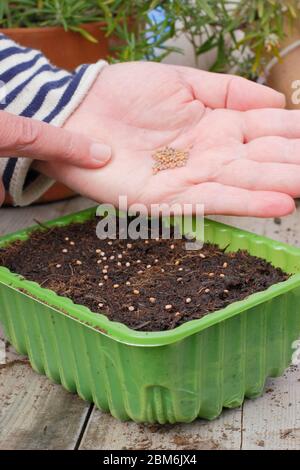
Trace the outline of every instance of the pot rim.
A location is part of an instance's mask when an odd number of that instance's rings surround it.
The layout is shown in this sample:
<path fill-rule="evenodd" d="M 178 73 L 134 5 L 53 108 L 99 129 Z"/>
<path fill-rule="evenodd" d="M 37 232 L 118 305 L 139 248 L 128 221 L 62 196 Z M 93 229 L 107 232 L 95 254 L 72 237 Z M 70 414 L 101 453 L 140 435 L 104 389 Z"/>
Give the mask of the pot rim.
<path fill-rule="evenodd" d="M 0 32 L 3 32 L 5 35 L 5 32 L 16 33 L 28 34 L 29 35 L 33 33 L 52 32 L 59 32 L 63 31 L 67 33 L 75 33 L 69 29 L 70 30 L 65 30 L 63 26 L 56 25 L 58 26 L 50 26 L 24 27 L 6 28 L 0 26 Z M 97 21 L 99 22 L 95 22 L 83 23 L 77 26 L 83 29 L 88 26 L 102 26 L 106 25 L 106 21 Z"/>

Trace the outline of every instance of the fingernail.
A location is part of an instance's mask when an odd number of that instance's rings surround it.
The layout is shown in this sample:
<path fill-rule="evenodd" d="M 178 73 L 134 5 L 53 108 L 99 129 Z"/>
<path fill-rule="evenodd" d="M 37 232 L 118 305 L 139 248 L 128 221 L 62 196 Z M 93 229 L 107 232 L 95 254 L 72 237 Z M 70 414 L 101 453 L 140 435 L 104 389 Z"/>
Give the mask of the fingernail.
<path fill-rule="evenodd" d="M 90 148 L 90 154 L 91 158 L 99 162 L 106 162 L 111 156 L 111 149 L 108 145 L 97 143 L 93 143 Z"/>

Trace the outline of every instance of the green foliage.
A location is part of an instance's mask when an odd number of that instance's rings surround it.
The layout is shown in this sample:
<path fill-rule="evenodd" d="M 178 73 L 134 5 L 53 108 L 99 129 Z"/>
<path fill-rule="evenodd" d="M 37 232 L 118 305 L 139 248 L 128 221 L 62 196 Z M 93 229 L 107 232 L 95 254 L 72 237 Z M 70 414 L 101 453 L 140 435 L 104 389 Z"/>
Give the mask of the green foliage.
<path fill-rule="evenodd" d="M 281 43 L 289 26 L 297 18 L 299 13 L 298 0 L 169 0 L 165 1 L 151 0 L 2 0 L 0 4 L 0 27 L 27 27 L 61 25 L 67 30 L 77 31 L 91 41 L 96 40 L 81 28 L 81 24 L 103 20 L 103 29 L 107 35 L 113 34 L 119 39 L 114 52 L 115 60 L 124 61 L 145 59 L 158 61 L 175 50 L 168 40 L 177 37 L 183 33 L 192 44 L 196 60 L 203 54 L 211 50 L 216 50 L 216 59 L 211 69 L 220 72 L 234 71 L 250 78 L 254 78 L 261 74 L 266 64 L 274 55 L 278 56 Z M 164 10 L 165 17 L 155 21 L 148 13 L 158 7 Z"/>
<path fill-rule="evenodd" d="M 293 22 L 299 15 L 299 1 L 295 0 L 197 0 L 185 1 L 176 0 L 164 2 L 164 7 L 167 16 L 174 25 L 177 20 L 176 34 L 185 33 L 194 48 L 196 62 L 200 55 L 214 49 L 216 58 L 212 67 L 212 71 L 223 72 L 234 71 L 249 78 L 255 78 L 262 73 L 266 64 L 275 56 L 279 55 L 281 44 Z"/>

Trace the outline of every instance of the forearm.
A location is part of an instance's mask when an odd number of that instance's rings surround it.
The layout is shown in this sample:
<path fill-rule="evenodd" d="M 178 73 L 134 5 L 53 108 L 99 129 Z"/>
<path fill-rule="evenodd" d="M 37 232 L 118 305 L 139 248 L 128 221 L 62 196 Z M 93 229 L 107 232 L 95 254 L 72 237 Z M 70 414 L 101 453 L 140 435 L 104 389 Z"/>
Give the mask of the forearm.
<path fill-rule="evenodd" d="M 102 61 L 92 65 L 84 65 L 78 68 L 73 74 L 52 66 L 46 58 L 38 51 L 21 47 L 0 33 L 0 72 L 1 98 L 0 109 L 21 116 L 35 119 L 61 127 L 81 103 L 106 63 Z M 22 158 L 16 158 L 12 157 L 0 159 L 0 173 L 6 190 L 10 192 L 14 204 L 23 206 L 37 200 L 53 182 L 50 178 L 29 170 L 33 160 Z"/>

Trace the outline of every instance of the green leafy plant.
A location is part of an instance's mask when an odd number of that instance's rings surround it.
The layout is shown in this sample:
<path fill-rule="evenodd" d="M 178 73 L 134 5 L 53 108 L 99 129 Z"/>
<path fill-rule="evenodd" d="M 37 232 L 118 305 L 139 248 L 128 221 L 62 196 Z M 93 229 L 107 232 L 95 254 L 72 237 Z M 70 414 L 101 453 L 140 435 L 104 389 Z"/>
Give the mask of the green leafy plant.
<path fill-rule="evenodd" d="M 107 35 L 115 35 L 117 39 L 114 53 L 115 59 L 125 61 L 145 58 L 151 60 L 160 60 L 174 48 L 164 46 L 165 40 L 175 34 L 175 31 L 167 30 L 168 19 L 157 22 L 150 18 L 149 14 L 156 5 L 163 2 L 131 0 L 11 0 L 0 0 L 0 28 L 62 26 L 66 31 L 70 30 L 80 33 L 89 41 L 98 42 L 82 26 L 87 23 L 96 22 L 103 22 L 102 28 Z"/>
<path fill-rule="evenodd" d="M 0 4 L 0 27 L 28 27 L 61 25 L 67 30 L 79 32 L 91 41 L 97 41 L 82 28 L 82 24 L 99 21 L 103 22 L 103 29 L 107 35 L 113 35 L 117 38 L 113 60 L 124 61 L 145 59 L 160 61 L 172 51 L 182 52 L 172 46 L 170 40 L 184 34 L 193 46 L 196 63 L 201 55 L 209 51 L 215 51 L 215 60 L 212 66 L 213 71 L 223 72 L 234 71 L 249 78 L 255 78 L 262 73 L 267 63 L 275 56 L 279 56 L 281 44 L 294 20 L 298 18 L 298 0 L 170 0 L 164 1 L 150 0 L 2 0 Z M 152 14 L 155 9 L 160 13 L 159 17 Z"/>
<path fill-rule="evenodd" d="M 210 70 L 220 72 L 234 71 L 249 78 L 255 78 L 262 74 L 267 63 L 275 56 L 279 56 L 281 43 L 297 18 L 299 13 L 298 9 L 299 2 L 294 0 L 199 0 L 185 1 L 175 0 L 171 2 L 164 2 L 165 15 L 173 25 L 177 25 L 176 34 L 184 34 L 193 46 L 196 63 L 201 55 L 214 49 L 216 58 Z"/>

